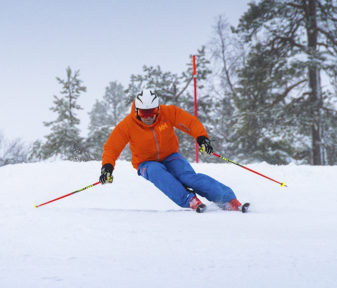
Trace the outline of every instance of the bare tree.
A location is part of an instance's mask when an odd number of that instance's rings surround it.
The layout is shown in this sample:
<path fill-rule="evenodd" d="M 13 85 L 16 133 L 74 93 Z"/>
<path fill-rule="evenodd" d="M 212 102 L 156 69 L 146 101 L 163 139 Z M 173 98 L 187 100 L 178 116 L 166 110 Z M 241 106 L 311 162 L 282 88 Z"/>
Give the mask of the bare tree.
<path fill-rule="evenodd" d="M 4 166 L 4 165 L 28 162 L 28 149 L 27 145 L 24 144 L 22 140 L 18 138 L 10 141 L 6 140 L 2 134 L 0 134 L 0 166 Z"/>

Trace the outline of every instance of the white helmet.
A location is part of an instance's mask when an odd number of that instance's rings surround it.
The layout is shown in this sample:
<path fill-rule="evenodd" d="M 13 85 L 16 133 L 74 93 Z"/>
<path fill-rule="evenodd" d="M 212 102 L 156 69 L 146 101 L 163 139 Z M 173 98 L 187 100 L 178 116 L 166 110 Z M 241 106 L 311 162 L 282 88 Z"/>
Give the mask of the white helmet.
<path fill-rule="evenodd" d="M 135 105 L 136 109 L 150 109 L 154 108 L 159 107 L 159 99 L 155 92 L 153 90 L 147 89 L 145 89 L 140 92 L 140 93 L 136 95 L 135 101 Z"/>

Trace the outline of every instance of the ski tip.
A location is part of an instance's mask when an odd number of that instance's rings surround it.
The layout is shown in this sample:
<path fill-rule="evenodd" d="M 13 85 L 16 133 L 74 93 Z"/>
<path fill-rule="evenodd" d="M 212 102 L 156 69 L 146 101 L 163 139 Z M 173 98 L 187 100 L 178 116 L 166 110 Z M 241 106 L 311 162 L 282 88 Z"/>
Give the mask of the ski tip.
<path fill-rule="evenodd" d="M 38 208 L 38 206 L 36 205 L 34 205 L 34 208 Z"/>
<path fill-rule="evenodd" d="M 247 213 L 250 205 L 250 203 L 245 203 L 243 204 L 241 209 L 242 213 Z"/>
<path fill-rule="evenodd" d="M 205 204 L 201 204 L 196 208 L 196 212 L 199 213 L 204 213 L 206 211 L 207 207 Z"/>

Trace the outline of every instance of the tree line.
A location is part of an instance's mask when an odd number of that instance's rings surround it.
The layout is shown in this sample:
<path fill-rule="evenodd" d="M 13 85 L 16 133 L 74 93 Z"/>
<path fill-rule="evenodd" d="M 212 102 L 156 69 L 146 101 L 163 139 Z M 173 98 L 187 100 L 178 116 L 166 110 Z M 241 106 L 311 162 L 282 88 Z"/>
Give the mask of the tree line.
<path fill-rule="evenodd" d="M 272 164 L 286 164 L 291 162 L 316 165 L 337 165 L 337 114 L 336 110 L 337 90 L 337 5 L 335 1 L 301 0 L 284 1 L 276 0 L 263 0 L 256 3 L 250 3 L 249 8 L 241 17 L 236 27 L 231 27 L 222 15 L 217 19 L 211 41 L 197 51 L 198 116 L 208 131 L 215 150 L 231 159 L 245 163 L 257 161 L 265 161 Z M 36 140 L 27 153 L 17 153 L 19 161 L 37 161 L 57 156 L 63 159 L 77 161 L 100 160 L 105 142 L 113 128 L 130 112 L 131 103 L 135 94 L 143 88 L 154 88 L 159 95 L 162 104 L 173 104 L 193 113 L 192 61 L 192 55 L 187 62 L 185 71 L 178 74 L 162 70 L 160 66 L 144 66 L 141 74 L 131 75 L 127 88 L 114 80 L 109 83 L 102 98 L 96 102 L 89 113 L 90 121 L 87 138 L 80 137 L 80 119 L 75 115 L 81 108 L 77 103 L 78 98 L 87 90 L 80 78 L 79 70 L 66 69 L 66 79 L 56 78 L 61 87 L 60 96 L 55 96 L 51 110 L 57 115 L 54 121 L 43 123 L 50 128 L 50 133 L 42 140 Z M 180 141 L 180 151 L 190 160 L 194 160 L 194 140 L 189 136 L 177 130 Z M 130 151 L 126 148 L 120 158 L 130 160 Z M 11 163 L 0 158 L 0 165 Z M 207 161 L 217 162 L 218 160 L 207 157 Z"/>

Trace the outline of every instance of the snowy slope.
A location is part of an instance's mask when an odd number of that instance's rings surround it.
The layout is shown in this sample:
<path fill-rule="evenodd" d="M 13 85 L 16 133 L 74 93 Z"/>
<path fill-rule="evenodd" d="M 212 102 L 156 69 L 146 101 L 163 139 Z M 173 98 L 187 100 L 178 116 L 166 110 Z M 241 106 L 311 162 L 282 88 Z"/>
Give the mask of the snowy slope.
<path fill-rule="evenodd" d="M 32 206 L 55 198 L 96 182 L 100 168 L 100 162 L 75 163 L 60 161 L 59 162 L 12 165 L 0 167 L 0 288 L 25 287 L 70 287 L 240 287 L 321 287 L 336 287 L 337 277 L 337 198 L 336 183 L 337 167 L 275 166 L 256 164 L 248 166 L 279 181 L 284 181 L 289 187 L 285 188 L 236 166 L 229 164 L 193 164 L 197 172 L 207 173 L 233 188 L 239 200 L 252 202 L 251 213 L 246 214 L 220 211 L 211 205 L 208 213 L 200 214 L 178 207 L 168 199 L 149 182 L 138 176 L 130 163 L 121 161 L 117 164 L 113 185 L 97 186 L 37 209 Z"/>

